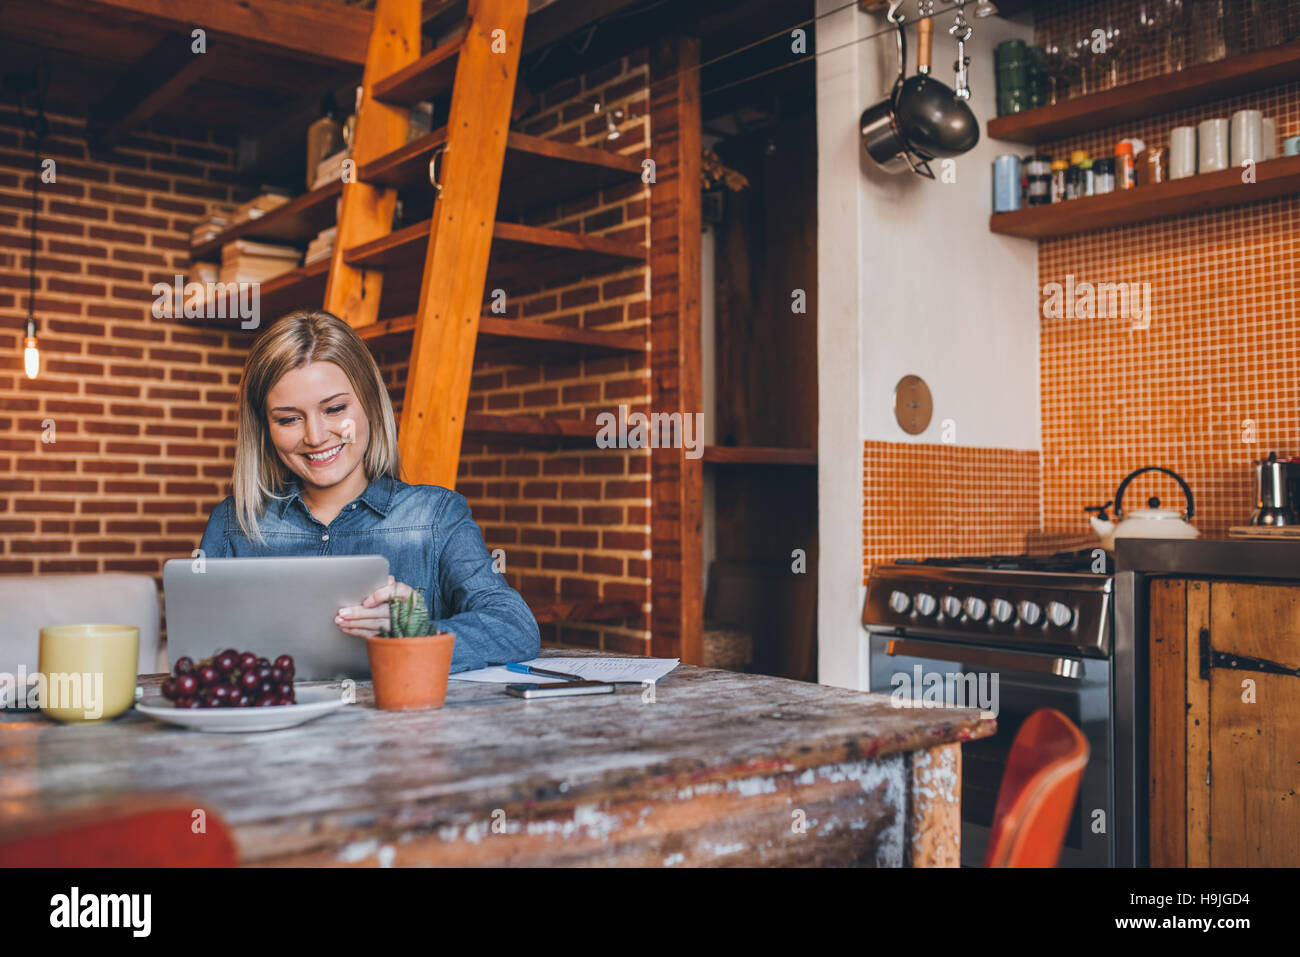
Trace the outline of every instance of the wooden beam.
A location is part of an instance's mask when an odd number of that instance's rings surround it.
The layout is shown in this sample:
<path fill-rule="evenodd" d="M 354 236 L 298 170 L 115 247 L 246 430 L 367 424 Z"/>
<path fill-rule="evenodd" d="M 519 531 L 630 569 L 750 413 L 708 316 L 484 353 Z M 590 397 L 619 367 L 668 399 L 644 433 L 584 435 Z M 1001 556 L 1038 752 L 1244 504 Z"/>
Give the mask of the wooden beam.
<path fill-rule="evenodd" d="M 350 6 L 318 0 L 207 0 L 49 0 L 75 10 L 79 14 L 93 12 L 157 24 L 189 34 L 194 28 L 203 28 L 211 34 L 248 46 L 258 46 L 316 62 L 359 65 L 365 62 L 372 18 L 370 13 Z M 414 16 L 419 19 L 419 0 L 406 0 L 405 5 L 414 7 Z"/>
<path fill-rule="evenodd" d="M 702 410 L 700 266 L 701 246 L 701 109 L 699 83 L 700 40 L 675 36 L 658 39 L 652 48 L 650 113 L 652 153 L 656 177 L 651 189 L 651 271 L 652 411 L 689 414 Z M 702 662 L 703 602 L 702 533 L 703 461 L 686 457 L 683 449 L 655 449 L 651 451 L 652 527 L 652 654 L 695 664 Z"/>
<path fill-rule="evenodd" d="M 124 74 L 110 92 L 89 109 L 90 137 L 94 145 L 106 147 L 118 143 L 125 134 L 146 124 L 150 118 L 182 96 L 193 83 L 216 69 L 222 56 L 220 49 L 197 54 L 192 51 L 192 40 L 189 36 L 169 35 Z"/>
<path fill-rule="evenodd" d="M 421 46 L 419 3 L 412 0 L 377 0 L 362 86 L 362 99 L 355 130 L 352 157 L 357 169 L 401 146 L 406 140 L 409 124 L 409 109 L 373 99 L 374 84 L 419 58 Z M 347 265 L 343 256 L 348 249 L 390 233 L 397 196 L 396 190 L 365 183 L 355 176 L 343 185 L 342 202 L 323 307 L 356 327 L 377 321 L 382 289 L 382 272 Z"/>
<path fill-rule="evenodd" d="M 527 0 L 470 0 L 467 29 L 458 59 L 447 125 L 448 137 L 441 175 L 443 190 L 434 206 L 398 440 L 409 482 L 454 487 L 495 218 L 527 9 Z"/>

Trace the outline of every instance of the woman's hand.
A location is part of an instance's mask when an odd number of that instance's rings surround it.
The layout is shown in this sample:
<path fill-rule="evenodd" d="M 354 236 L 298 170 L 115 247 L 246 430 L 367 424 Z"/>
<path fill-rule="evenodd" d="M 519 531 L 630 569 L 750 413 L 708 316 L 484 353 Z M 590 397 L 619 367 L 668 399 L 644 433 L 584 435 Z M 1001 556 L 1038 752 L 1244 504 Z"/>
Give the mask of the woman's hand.
<path fill-rule="evenodd" d="M 377 637 L 380 630 L 390 626 L 389 599 L 406 599 L 412 592 L 412 587 L 397 581 L 390 575 L 387 583 L 365 599 L 361 605 L 344 607 L 339 609 L 335 619 L 336 625 L 345 633 L 359 637 Z"/>

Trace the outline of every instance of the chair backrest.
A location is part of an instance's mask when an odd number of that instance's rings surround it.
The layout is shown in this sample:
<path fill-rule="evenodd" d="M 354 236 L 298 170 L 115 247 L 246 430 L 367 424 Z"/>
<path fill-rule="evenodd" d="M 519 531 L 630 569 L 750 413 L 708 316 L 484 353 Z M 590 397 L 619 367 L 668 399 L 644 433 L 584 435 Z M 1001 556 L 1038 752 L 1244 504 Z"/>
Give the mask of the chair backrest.
<path fill-rule="evenodd" d="M 1090 750 L 1085 736 L 1066 715 L 1054 709 L 1042 708 L 1028 716 L 1014 738 L 1002 779 L 985 861 L 985 867 L 1053 867 L 1057 864 Z"/>
<path fill-rule="evenodd" d="M 226 823 L 217 813 L 195 801 L 170 797 L 157 799 L 139 798 L 11 819 L 0 824 L 0 867 L 232 867 L 237 865 L 236 845 Z"/>
<path fill-rule="evenodd" d="M 113 572 L 101 574 L 0 575 L 0 671 L 15 675 L 21 665 L 30 673 L 37 671 L 40 628 L 53 625 L 95 623 L 134 625 L 140 629 L 138 663 L 138 673 L 145 674 L 168 670 L 161 656 L 159 640 L 161 617 L 157 582 L 149 575 Z"/>

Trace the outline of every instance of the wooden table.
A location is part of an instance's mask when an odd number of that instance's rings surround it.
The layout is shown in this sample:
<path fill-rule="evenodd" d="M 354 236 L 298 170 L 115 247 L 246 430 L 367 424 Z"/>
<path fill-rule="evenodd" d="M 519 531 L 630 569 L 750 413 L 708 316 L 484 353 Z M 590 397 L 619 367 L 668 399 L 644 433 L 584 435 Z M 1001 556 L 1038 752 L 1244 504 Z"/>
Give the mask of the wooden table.
<path fill-rule="evenodd" d="M 616 695 L 528 701 L 505 695 L 501 686 L 452 681 L 446 706 L 440 711 L 402 714 L 377 711 L 367 683 L 356 684 L 356 704 L 297 728 L 262 734 L 203 734 L 160 725 L 132 711 L 106 724 L 60 726 L 37 714 L 0 713 L 0 813 L 10 821 L 96 802 L 171 794 L 195 797 L 225 817 L 238 844 L 241 862 L 256 865 L 785 865 L 956 866 L 959 858 L 960 742 L 990 736 L 996 723 L 969 709 L 894 709 L 888 697 L 800 682 L 682 665 L 652 690 L 622 686 Z M 141 678 L 148 694 L 162 679 Z"/>

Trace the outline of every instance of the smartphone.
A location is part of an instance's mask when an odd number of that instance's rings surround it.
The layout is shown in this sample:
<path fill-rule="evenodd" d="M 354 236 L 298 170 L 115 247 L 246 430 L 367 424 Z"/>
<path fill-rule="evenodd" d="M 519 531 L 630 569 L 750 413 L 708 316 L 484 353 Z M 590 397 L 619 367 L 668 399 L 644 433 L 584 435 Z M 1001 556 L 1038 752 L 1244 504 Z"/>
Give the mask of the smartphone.
<path fill-rule="evenodd" d="M 570 682 L 543 684 L 509 684 L 506 689 L 508 694 L 527 699 L 548 698 L 578 695 L 607 694 L 616 692 L 613 684 L 595 681 L 576 681 Z"/>

